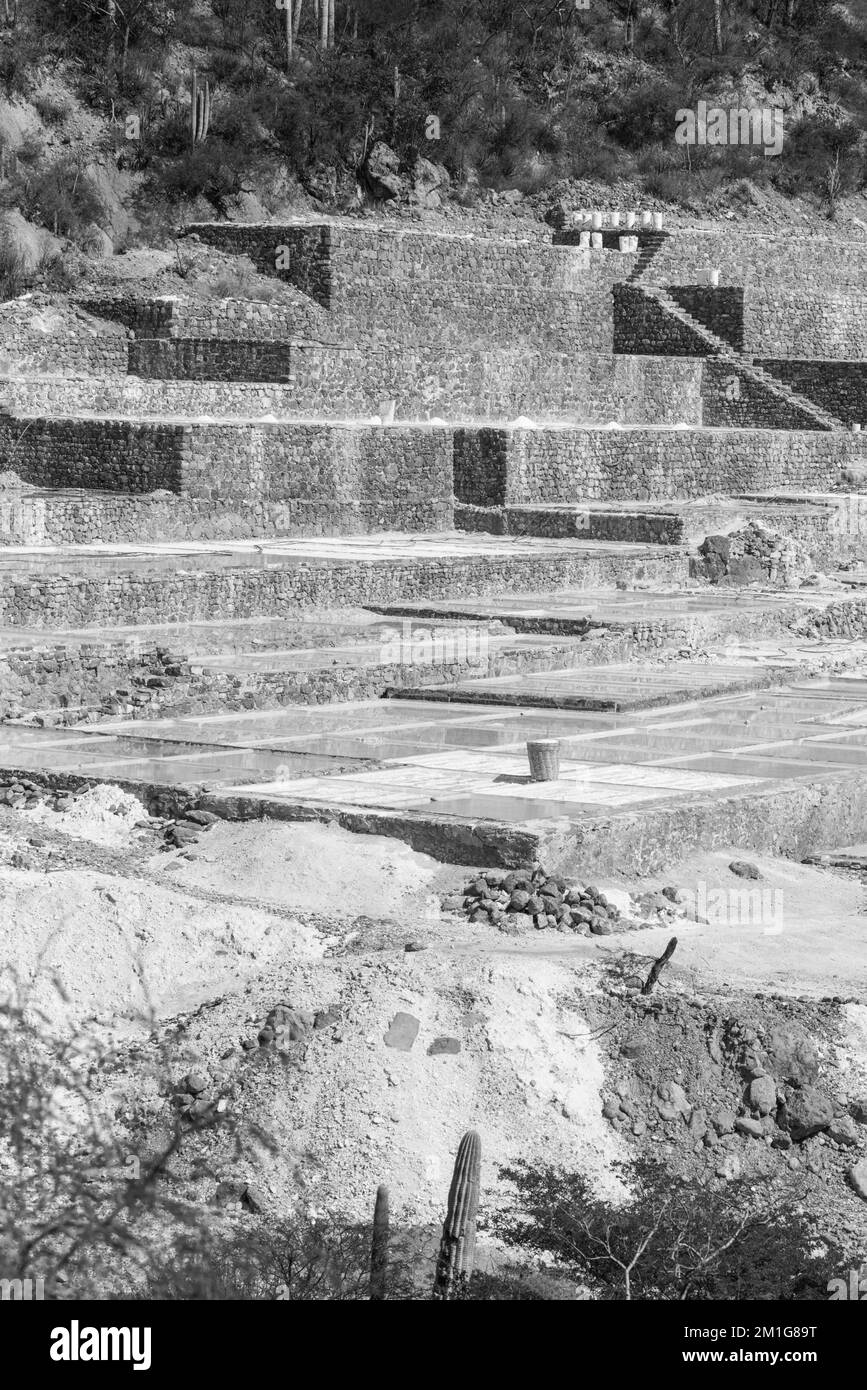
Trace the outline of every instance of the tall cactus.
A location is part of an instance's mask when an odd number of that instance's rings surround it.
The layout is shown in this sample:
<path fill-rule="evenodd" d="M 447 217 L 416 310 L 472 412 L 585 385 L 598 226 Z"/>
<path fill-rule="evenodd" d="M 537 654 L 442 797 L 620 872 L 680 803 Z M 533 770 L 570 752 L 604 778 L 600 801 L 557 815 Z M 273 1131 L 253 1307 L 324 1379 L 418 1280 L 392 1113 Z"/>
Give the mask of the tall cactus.
<path fill-rule="evenodd" d="M 377 1190 L 374 1212 L 371 1257 L 370 1280 L 370 1297 L 371 1301 L 387 1299 L 387 1284 L 390 1230 L 389 1191 L 385 1185 L 380 1185 Z"/>
<path fill-rule="evenodd" d="M 447 1215 L 443 1227 L 435 1280 L 435 1294 L 442 1298 L 450 1298 L 458 1282 L 470 1278 L 474 1264 L 477 1215 L 480 1189 L 481 1141 L 477 1131 L 467 1131 L 461 1140 L 457 1154 L 449 1193 Z"/>
<path fill-rule="evenodd" d="M 191 86 L 191 142 L 193 149 L 197 143 L 202 143 L 207 137 L 210 119 L 210 91 L 209 82 L 205 82 L 203 89 L 199 87 L 196 69 L 193 67 Z"/>

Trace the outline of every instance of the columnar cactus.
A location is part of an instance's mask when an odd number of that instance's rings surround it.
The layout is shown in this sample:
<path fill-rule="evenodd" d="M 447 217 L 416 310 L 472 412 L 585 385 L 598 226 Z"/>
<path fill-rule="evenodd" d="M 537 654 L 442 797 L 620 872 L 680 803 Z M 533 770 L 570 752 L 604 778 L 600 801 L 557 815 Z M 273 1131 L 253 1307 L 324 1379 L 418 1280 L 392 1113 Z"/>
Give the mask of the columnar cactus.
<path fill-rule="evenodd" d="M 209 130 L 210 112 L 210 91 L 209 84 L 206 80 L 203 90 L 199 88 L 195 67 L 192 71 L 191 96 L 191 141 L 193 148 L 198 143 L 202 143 L 206 138 Z"/>
<path fill-rule="evenodd" d="M 387 1282 L 390 1227 L 388 1187 L 380 1185 L 377 1190 L 373 1222 L 370 1280 L 370 1300 L 385 1300 L 387 1296 Z"/>
<path fill-rule="evenodd" d="M 476 1225 L 480 1187 L 481 1141 L 477 1131 L 468 1131 L 462 1138 L 458 1150 L 449 1194 L 447 1215 L 443 1227 L 435 1283 L 435 1293 L 442 1298 L 450 1297 L 459 1281 L 469 1278 L 473 1270 L 475 1249 Z"/>

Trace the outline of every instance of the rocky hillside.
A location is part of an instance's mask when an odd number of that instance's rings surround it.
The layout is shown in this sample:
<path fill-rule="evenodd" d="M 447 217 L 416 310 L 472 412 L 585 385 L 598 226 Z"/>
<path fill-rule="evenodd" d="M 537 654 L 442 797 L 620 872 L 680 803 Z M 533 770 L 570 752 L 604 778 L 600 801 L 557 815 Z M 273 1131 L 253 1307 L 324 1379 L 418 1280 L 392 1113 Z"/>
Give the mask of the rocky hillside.
<path fill-rule="evenodd" d="M 295 213 L 393 211 L 414 217 L 540 219 L 558 204 L 665 207 L 675 219 L 751 217 L 781 223 L 839 219 L 860 235 L 867 224 L 864 205 L 867 33 L 864 4 L 785 0 L 668 0 L 636 6 L 629 0 L 595 0 L 587 8 L 538 0 L 518 6 L 503 0 L 442 0 L 417 6 L 369 0 L 287 0 L 288 10 L 262 0 L 143 0 L 125 8 L 111 0 L 9 0 L 0 16 L 0 272 L 7 295 L 41 276 L 60 289 L 76 277 L 80 255 L 98 256 L 138 245 L 161 245 L 178 224 L 195 217 L 229 216 L 252 220 Z M 698 112 L 701 101 L 710 109 L 735 105 L 782 121 L 782 146 L 771 158 L 760 142 L 678 144 L 679 112 Z"/>

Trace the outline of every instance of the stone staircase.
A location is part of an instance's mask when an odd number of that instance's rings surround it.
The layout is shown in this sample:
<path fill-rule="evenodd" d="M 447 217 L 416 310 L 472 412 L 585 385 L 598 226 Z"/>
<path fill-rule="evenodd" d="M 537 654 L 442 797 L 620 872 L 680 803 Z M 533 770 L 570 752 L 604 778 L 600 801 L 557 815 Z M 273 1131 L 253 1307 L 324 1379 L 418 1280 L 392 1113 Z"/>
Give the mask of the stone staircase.
<path fill-rule="evenodd" d="M 637 283 L 642 292 L 653 299 L 662 310 L 683 325 L 705 346 L 707 355 L 715 357 L 730 365 L 733 374 L 741 374 L 780 402 L 814 423 L 813 428 L 828 430 L 840 430 L 845 428 L 843 422 L 811 400 L 795 392 L 782 381 L 754 363 L 752 358 L 736 351 L 732 346 L 685 310 L 663 286 L 649 282 L 645 279 Z"/>

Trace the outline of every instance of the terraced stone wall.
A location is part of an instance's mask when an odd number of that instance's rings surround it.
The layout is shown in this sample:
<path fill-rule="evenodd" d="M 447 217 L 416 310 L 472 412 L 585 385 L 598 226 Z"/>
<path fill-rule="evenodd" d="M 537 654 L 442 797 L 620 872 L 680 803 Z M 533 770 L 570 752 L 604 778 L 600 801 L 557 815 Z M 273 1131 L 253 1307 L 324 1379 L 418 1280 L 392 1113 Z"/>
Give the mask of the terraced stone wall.
<path fill-rule="evenodd" d="M 148 513 L 131 506 L 127 497 L 112 505 L 110 497 L 21 497 L 16 512 L 7 499 L 7 540 L 28 529 L 69 540 L 151 537 L 164 516 L 167 536 L 251 535 L 261 526 L 265 534 L 312 532 L 326 534 L 385 529 L 438 530 L 452 526 L 452 432 L 437 428 L 337 426 L 324 423 L 168 423 L 79 418 L 0 417 L 0 466 L 39 488 L 91 490 L 105 494 L 183 493 L 183 507 L 173 497 L 151 500 Z"/>
<path fill-rule="evenodd" d="M 429 526 L 441 521 L 452 496 L 452 441 L 450 431 L 436 428 L 343 426 L 321 423 L 292 422 L 241 426 L 218 423 L 186 427 L 188 445 L 183 458 L 181 489 L 186 496 L 213 499 L 260 499 L 266 502 L 301 500 L 323 507 L 354 502 L 372 503 L 396 526 L 405 507 L 416 521 L 421 510 L 430 512 Z"/>
<path fill-rule="evenodd" d="M 664 241 L 655 255 L 646 276 L 647 280 L 660 285 L 696 285 L 702 283 L 703 272 L 710 268 L 719 268 L 722 286 L 742 286 L 748 291 L 764 290 L 822 297 L 839 293 L 843 288 L 863 291 L 867 278 L 867 242 L 841 237 L 822 237 L 785 231 L 765 236 L 745 234 L 735 226 L 724 231 L 678 231 Z"/>
<path fill-rule="evenodd" d="M 670 286 L 670 294 L 684 310 L 703 325 L 738 351 L 743 350 L 744 332 L 744 290 L 738 287 L 716 287 L 699 285 L 695 286 Z"/>
<path fill-rule="evenodd" d="M 133 544 L 174 540 L 190 541 L 274 537 L 356 535 L 385 530 L 449 530 L 454 523 L 451 498 L 396 501 L 386 496 L 375 501 L 290 499 L 283 501 L 231 498 L 206 499 L 171 496 L 58 491 L 42 493 L 0 493 L 0 545 L 62 545 L 104 543 Z"/>
<path fill-rule="evenodd" d="M 105 323 L 73 308 L 59 307 L 44 296 L 34 296 L 0 305 L 0 362 L 7 363 L 16 372 L 56 373 L 60 371 L 100 376 L 121 375 L 127 371 L 127 353 L 128 333 L 122 326 Z"/>
<path fill-rule="evenodd" d="M 757 428 L 775 430 L 822 430 L 822 425 L 816 416 L 782 394 L 772 390 L 763 380 L 741 370 L 731 362 L 708 358 L 704 361 L 702 380 L 703 419 L 704 425 L 740 429 Z M 803 392 L 808 398 L 817 400 L 808 392 Z M 784 375 L 775 373 L 781 381 Z"/>
<path fill-rule="evenodd" d="M 147 378 L 216 381 L 285 382 L 291 380 L 291 361 L 294 354 L 290 344 L 279 342 L 209 338 L 173 338 L 138 339 L 129 346 L 129 373 Z"/>
<path fill-rule="evenodd" d="M 481 427 L 455 431 L 455 490 L 458 501 L 479 506 L 521 505 L 545 502 L 570 504 L 586 500 L 660 500 L 793 487 L 816 491 L 836 483 L 842 468 L 867 462 L 867 442 L 856 435 L 814 431 L 753 430 L 647 430 L 609 431 L 594 429 L 513 430 Z"/>
<path fill-rule="evenodd" d="M 675 357 L 687 356 L 700 358 L 715 354 L 715 348 L 700 334 L 663 307 L 654 297 L 645 293 L 638 285 L 621 284 L 613 286 L 613 352 L 620 354 L 647 354 Z"/>
<path fill-rule="evenodd" d="M 149 300 L 130 296 L 105 296 L 78 301 L 93 315 L 123 324 L 141 339 L 217 337 L 258 341 L 284 341 L 295 338 L 328 338 L 330 317 L 323 308 L 299 293 L 290 303 L 264 301 L 234 297 L 206 299 L 167 297 Z"/>
<path fill-rule="evenodd" d="M 421 419 L 427 414 L 449 419 L 514 419 L 521 415 L 542 420 L 637 423 L 701 422 L 700 366 L 696 363 L 649 357 L 617 358 L 608 353 L 549 352 L 519 348 L 495 348 L 459 353 L 419 344 L 397 350 L 390 346 L 336 348 L 306 343 L 277 344 L 228 341 L 202 346 L 172 339 L 132 344 L 132 362 L 144 381 L 129 386 L 130 399 L 162 401 L 162 409 L 191 413 L 304 413 L 363 417 L 378 413 L 383 402 L 394 399 L 398 418 Z M 224 381 L 218 393 L 177 384 L 189 381 Z M 99 398 L 86 388 L 65 398 L 80 401 Z M 284 391 L 269 393 L 265 380 L 288 383 Z M 166 392 L 148 385 L 155 378 L 171 382 Z"/>
<path fill-rule="evenodd" d="M 776 287 L 751 288 L 746 294 L 744 343 L 746 352 L 763 357 L 806 359 L 867 359 L 867 292 L 856 286 L 817 289 L 810 285 L 794 291 Z"/>
<path fill-rule="evenodd" d="M 525 343 L 538 349 L 610 351 L 612 327 L 610 285 L 626 277 L 637 258 L 610 251 L 586 252 L 567 246 L 365 227 L 196 224 L 191 230 L 213 245 L 249 256 L 261 271 L 284 278 L 330 310 L 335 332 L 407 343 L 444 342 L 501 346 Z"/>
<path fill-rule="evenodd" d="M 336 608 L 420 598 L 476 597 L 548 589 L 609 586 L 624 576 L 665 586 L 686 581 L 686 565 L 681 552 L 649 547 L 645 555 L 625 561 L 615 554 L 577 552 L 519 554 L 511 547 L 498 553 L 432 557 L 420 563 L 398 556 L 390 559 L 278 565 L 205 567 L 198 556 L 124 570 L 93 565 L 90 572 L 6 570 L 0 592 L 0 624 L 33 628 L 208 620 L 216 613 L 229 618 L 283 616 L 294 608 Z"/>
<path fill-rule="evenodd" d="M 734 228 L 726 232 L 677 232 L 663 242 L 645 273 L 648 281 L 668 287 L 670 292 L 702 283 L 703 273 L 710 268 L 720 269 L 721 283 L 718 293 L 742 288 L 744 292 L 743 351 L 762 357 L 864 359 L 867 352 L 867 244 L 842 237 L 819 237 L 786 232 L 769 236 L 748 236 Z"/>
<path fill-rule="evenodd" d="M 145 493 L 160 489 L 180 491 L 184 434 L 181 426 L 156 422 L 139 423 L 128 420 L 99 420 L 84 418 L 31 418 L 0 415 L 0 469 L 14 472 L 27 483 L 46 488 L 80 488 L 133 493 Z"/>
<path fill-rule="evenodd" d="M 857 423 L 867 427 L 867 361 L 762 359 L 758 364 L 782 380 L 795 391 L 810 398 L 847 424 Z"/>

